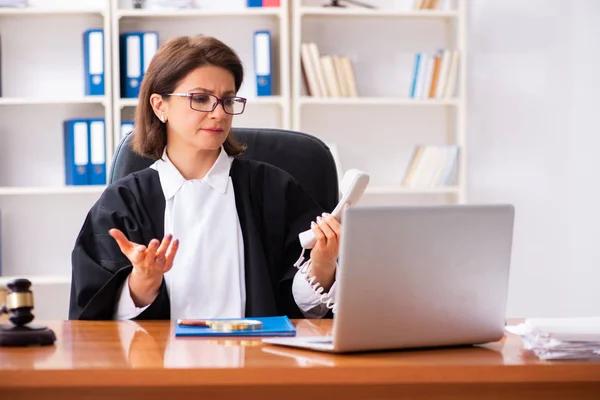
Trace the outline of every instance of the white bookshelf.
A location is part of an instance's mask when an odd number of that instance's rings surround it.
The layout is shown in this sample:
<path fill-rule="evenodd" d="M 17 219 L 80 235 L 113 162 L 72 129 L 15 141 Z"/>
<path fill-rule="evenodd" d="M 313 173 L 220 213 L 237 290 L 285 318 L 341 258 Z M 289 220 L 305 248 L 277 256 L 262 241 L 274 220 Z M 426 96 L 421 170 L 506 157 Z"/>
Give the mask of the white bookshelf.
<path fill-rule="evenodd" d="M 249 98 L 245 113 L 234 118 L 234 126 L 296 129 L 338 144 L 343 168 L 360 168 L 371 173 L 372 180 L 365 196 L 366 203 L 385 204 L 392 202 L 466 202 L 466 133 L 465 62 L 461 63 L 457 98 L 417 100 L 408 97 L 407 80 L 412 71 L 414 52 L 453 46 L 461 49 L 461 61 L 466 59 L 466 0 L 457 1 L 458 7 L 451 11 L 416 11 L 388 8 L 369 10 L 353 8 L 342 10 L 320 7 L 322 0 L 281 0 L 282 8 L 163 10 L 132 10 L 130 0 L 29 0 L 35 7 L 23 9 L 0 9 L 0 32 L 2 43 L 2 96 L 0 100 L 0 144 L 5 151 L 0 159 L 0 209 L 2 221 L 2 267 L 1 286 L 14 277 L 26 277 L 44 288 L 44 296 L 59 295 L 61 308 L 67 299 L 71 270 L 71 249 L 88 211 L 106 186 L 64 186 L 64 173 L 62 121 L 71 118 L 101 117 L 106 119 L 107 145 L 107 172 L 119 137 L 121 121 L 132 119 L 138 100 L 120 98 L 119 33 L 146 30 L 159 31 L 159 45 L 174 36 L 202 33 L 218 37 L 236 50 L 244 62 L 245 82 L 239 95 Z M 307 96 L 302 84 L 299 53 L 302 38 L 318 41 L 323 52 L 338 52 L 349 55 L 356 64 L 355 70 L 361 96 L 357 98 L 318 98 Z M 437 188 L 407 188 L 400 185 L 404 170 L 415 144 L 457 143 L 461 148 L 459 182 L 456 186 Z M 85 96 L 83 78 L 83 31 L 101 26 L 105 33 L 105 96 Z M 253 31 L 270 29 L 273 39 L 274 96 L 256 98 L 253 59 Z M 371 3 L 392 4 L 399 0 L 370 0 Z M 53 304 L 53 298 L 36 299 Z"/>
<path fill-rule="evenodd" d="M 151 30 L 159 32 L 159 45 L 174 36 L 204 34 L 215 36 L 232 46 L 241 57 L 245 68 L 245 78 L 240 95 L 248 98 L 245 114 L 233 119 L 236 126 L 291 128 L 291 98 L 289 50 L 290 32 L 288 3 L 283 0 L 281 8 L 268 8 L 165 10 L 132 10 L 130 0 L 29 0 L 31 7 L 20 9 L 0 9 L 0 30 L 2 55 L 2 96 L 0 100 L 0 144 L 5 151 L 0 161 L 0 197 L 2 260 L 1 286 L 18 276 L 32 280 L 38 311 L 42 302 L 42 317 L 66 317 L 71 269 L 71 249 L 88 212 L 106 186 L 65 186 L 62 121 L 72 118 L 104 118 L 106 122 L 106 155 L 108 171 L 119 136 L 121 121 L 132 119 L 138 99 L 121 99 L 120 92 L 119 34 L 131 30 Z M 84 96 L 83 31 L 91 28 L 103 28 L 105 33 L 105 96 Z M 272 32 L 274 96 L 256 97 L 255 90 L 253 47 L 253 31 L 267 29 Z"/>
<path fill-rule="evenodd" d="M 370 106 L 385 105 L 408 106 L 455 106 L 460 103 L 454 99 L 443 99 L 439 100 L 429 99 L 413 99 L 405 98 L 383 97 L 368 97 L 344 98 L 340 97 L 336 98 L 329 98 L 306 96 L 301 96 L 298 100 L 298 105 L 359 105 Z"/>
<path fill-rule="evenodd" d="M 46 187 L 42 186 L 32 187 L 0 187 L 0 196 L 20 196 L 43 195 L 60 195 L 83 194 L 101 194 L 104 190 L 106 186 L 96 185 L 91 185 L 89 186 L 50 186 Z"/>
<path fill-rule="evenodd" d="M 419 10 L 421 11 L 380 9 L 371 9 L 356 7 L 337 8 L 329 7 L 324 7 L 304 6 L 300 8 L 299 13 L 302 16 L 344 17 L 353 16 L 364 17 L 376 17 L 389 18 L 393 17 L 414 18 L 455 18 L 459 14 L 455 11 Z"/>
<path fill-rule="evenodd" d="M 104 96 L 86 96 L 84 89 L 84 73 L 83 34 L 86 29 L 101 28 L 106 32 L 104 60 L 105 82 L 111 82 L 110 46 L 106 45 L 110 36 L 110 6 L 108 0 L 63 1 L 30 0 L 30 7 L 22 9 L 0 8 L 0 30 L 2 58 L 2 96 L 0 100 L 0 144 L 4 150 L 0 165 L 1 258 L 2 264 L 1 287 L 14 277 L 27 277 L 34 285 L 34 294 L 39 286 L 61 288 L 57 289 L 41 289 L 42 296 L 36 302 L 36 307 L 47 310 L 46 316 L 59 315 L 65 317 L 71 271 L 71 252 L 74 242 L 89 209 L 103 191 L 104 186 L 66 186 L 63 141 L 63 121 L 72 118 L 105 118 L 107 131 L 111 138 L 112 104 L 111 86 L 106 84 Z M 59 313 L 51 314 L 56 300 Z"/>
<path fill-rule="evenodd" d="M 322 7 L 326 2 L 318 0 L 294 0 L 292 10 L 292 128 L 312 134 L 336 146 L 342 170 L 349 168 L 359 168 L 371 173 L 371 183 L 362 202 L 375 204 L 400 203 L 466 203 L 466 92 L 465 88 L 467 47 L 466 42 L 466 2 L 462 0 L 451 1 L 451 10 L 412 10 L 412 1 L 394 0 L 369 0 L 378 9 L 368 9 L 348 4 L 344 7 Z M 317 43 L 320 54 L 348 56 L 352 61 L 359 97 L 323 97 L 309 96 L 306 87 L 301 56 L 301 45 L 304 41 Z M 415 99 L 408 96 L 416 52 L 432 51 L 442 48 L 456 48 L 460 53 L 456 97 L 436 99 Z M 416 188 L 402 186 L 402 179 L 416 145 L 457 145 L 460 149 L 456 185 L 446 187 Z"/>
<path fill-rule="evenodd" d="M 247 8 L 225 9 L 137 9 L 123 8 L 119 9 L 115 12 L 116 18 L 129 17 L 142 17 L 165 18 L 181 17 L 184 18 L 210 17 L 243 17 L 272 16 L 282 18 L 287 18 L 287 13 L 284 6 L 279 8 Z M 124 4 L 120 1 L 120 5 L 125 7 L 129 4 Z"/>
<path fill-rule="evenodd" d="M 129 0 L 111 0 L 112 8 L 112 36 L 113 70 L 119 72 L 119 35 L 128 31 L 139 31 L 150 30 L 157 31 L 159 36 L 159 45 L 176 36 L 202 34 L 214 36 L 231 46 L 240 56 L 244 64 L 245 71 L 244 82 L 238 95 L 248 98 L 245 113 L 234 118 L 234 126 L 253 127 L 290 128 L 291 106 L 289 57 L 289 46 L 290 36 L 288 3 L 282 0 L 280 8 L 184 9 L 161 10 L 149 9 L 133 9 Z M 273 96 L 257 97 L 254 70 L 253 45 L 253 33 L 257 30 L 269 30 L 272 35 L 273 67 Z M 113 91 L 115 95 L 113 106 L 113 128 L 115 145 L 120 140 L 121 122 L 133 120 L 138 99 L 120 98 L 120 75 L 115 72 L 113 82 Z"/>
<path fill-rule="evenodd" d="M 25 105 L 37 105 L 41 106 L 48 105 L 85 104 L 97 104 L 105 106 L 108 104 L 106 96 L 82 96 L 84 97 L 61 98 L 46 98 L 42 97 L 38 98 L 32 97 L 0 97 L 0 106 L 7 106 L 14 105 L 12 106 Z"/>
<path fill-rule="evenodd" d="M 67 9 L 55 8 L 33 7 L 28 8 L 19 8 L 13 9 L 7 8 L 0 9 L 0 16 L 48 16 L 71 15 L 95 15 L 95 14 L 104 16 L 106 11 L 105 9 L 91 7 L 87 9 Z"/>

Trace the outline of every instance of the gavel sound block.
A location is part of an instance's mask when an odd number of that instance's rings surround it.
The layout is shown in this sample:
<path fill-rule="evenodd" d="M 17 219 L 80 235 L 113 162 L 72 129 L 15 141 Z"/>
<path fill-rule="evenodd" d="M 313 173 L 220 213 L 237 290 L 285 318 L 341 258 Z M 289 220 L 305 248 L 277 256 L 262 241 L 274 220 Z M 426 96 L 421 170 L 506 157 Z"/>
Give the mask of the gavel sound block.
<path fill-rule="evenodd" d="M 9 324 L 0 324 L 0 346 L 19 346 L 50 345 L 54 344 L 56 337 L 53 331 L 44 326 L 29 324 L 35 318 L 31 311 L 34 307 L 33 294 L 30 289 L 31 285 L 30 281 L 26 279 L 16 279 L 7 283 L 8 291 L 6 298 L 6 304 L 0 309 L 0 313 L 5 313 L 9 314 Z"/>

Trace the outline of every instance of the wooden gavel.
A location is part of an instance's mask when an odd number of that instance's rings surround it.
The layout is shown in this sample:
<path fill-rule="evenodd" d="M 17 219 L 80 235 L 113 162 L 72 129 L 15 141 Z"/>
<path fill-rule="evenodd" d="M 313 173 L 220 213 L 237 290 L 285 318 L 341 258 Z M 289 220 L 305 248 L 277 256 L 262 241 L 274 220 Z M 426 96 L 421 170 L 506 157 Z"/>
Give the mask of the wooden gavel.
<path fill-rule="evenodd" d="M 50 345 L 54 343 L 56 339 L 54 332 L 43 326 L 28 325 L 34 318 L 32 311 L 34 307 L 33 293 L 30 289 L 31 285 L 30 281 L 26 279 L 16 279 L 7 283 L 8 292 L 6 298 L 6 304 L 0 308 L 0 313 L 4 313 L 9 314 L 9 321 L 13 324 L 0 324 L 0 346 L 18 346 L 41 345 Z"/>
<path fill-rule="evenodd" d="M 0 313 L 5 313 L 9 314 L 9 319 L 15 326 L 22 326 L 32 321 L 34 317 L 32 313 L 32 310 L 34 306 L 33 298 L 33 294 L 30 290 L 31 282 L 26 279 L 15 279 L 7 284 L 8 292 L 6 299 L 6 304 L 0 309 Z"/>

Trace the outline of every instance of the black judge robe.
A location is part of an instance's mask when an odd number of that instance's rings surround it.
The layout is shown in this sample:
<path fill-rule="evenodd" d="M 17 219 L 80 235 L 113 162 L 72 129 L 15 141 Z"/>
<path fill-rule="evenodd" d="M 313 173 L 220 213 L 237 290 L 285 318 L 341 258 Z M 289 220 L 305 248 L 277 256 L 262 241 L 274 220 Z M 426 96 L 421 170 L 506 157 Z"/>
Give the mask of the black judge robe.
<path fill-rule="evenodd" d="M 298 269 L 293 265 L 301 253 L 298 234 L 310 227 L 310 223 L 324 211 L 295 179 L 285 171 L 266 163 L 234 158 L 230 171 L 235 194 L 235 201 L 244 243 L 246 303 L 245 317 L 286 315 L 290 318 L 305 318 L 292 296 L 292 281 Z M 72 252 L 72 278 L 70 300 L 69 319 L 100 320 L 112 320 L 117 302 L 118 291 L 133 267 L 108 232 L 112 228 L 119 228 L 130 241 L 146 245 L 154 238 L 161 240 L 165 234 L 164 229 L 165 199 L 157 170 L 147 168 L 131 174 L 109 185 L 87 215 Z M 170 304 L 164 278 L 155 302 L 134 319 L 170 319 Z"/>

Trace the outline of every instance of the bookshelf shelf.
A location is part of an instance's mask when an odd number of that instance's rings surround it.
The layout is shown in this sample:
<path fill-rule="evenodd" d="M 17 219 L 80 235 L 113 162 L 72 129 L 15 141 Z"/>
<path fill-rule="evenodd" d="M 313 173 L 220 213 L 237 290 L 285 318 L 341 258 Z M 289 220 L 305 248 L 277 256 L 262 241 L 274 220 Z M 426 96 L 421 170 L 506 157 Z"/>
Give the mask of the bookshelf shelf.
<path fill-rule="evenodd" d="M 112 85 L 115 96 L 113 103 L 113 119 L 112 123 L 114 143 L 118 143 L 122 134 L 123 122 L 129 124 L 134 118 L 134 111 L 139 99 L 120 98 L 120 34 L 129 31 L 157 31 L 160 45 L 175 36 L 204 34 L 214 36 L 231 46 L 242 59 L 246 70 L 243 84 L 238 94 L 248 99 L 245 114 L 237 119 L 246 126 L 266 126 L 290 129 L 291 99 L 289 76 L 289 40 L 290 34 L 289 1 L 281 1 L 281 7 L 238 7 L 228 6 L 224 1 L 221 9 L 211 5 L 211 9 L 132 9 L 130 0 L 110 0 L 112 8 L 111 17 L 111 56 L 114 72 Z M 253 33 L 260 30 L 268 30 L 272 33 L 273 96 L 265 97 L 256 97 L 256 86 L 253 53 Z M 203 21 L 200 31 L 196 22 L 201 19 Z M 270 105 L 271 109 L 262 109 Z"/>
<path fill-rule="evenodd" d="M 378 195 L 377 204 L 398 203 L 405 194 L 410 202 L 430 201 L 429 195 L 449 195 L 436 200 L 454 203 L 466 203 L 466 70 L 467 48 L 466 35 L 467 23 L 467 0 L 453 0 L 436 9 L 385 8 L 371 9 L 356 7 L 335 8 L 322 6 L 318 0 L 295 0 L 292 15 L 292 73 L 293 93 L 292 129 L 312 133 L 336 148 L 339 169 L 360 168 L 371 174 L 375 181 L 398 182 L 411 170 L 414 181 L 411 186 L 393 185 L 373 185 L 367 189 L 366 194 Z M 430 148 L 423 160 L 412 162 L 417 148 Z M 438 177 L 437 186 L 429 188 L 426 183 L 432 181 L 422 176 L 431 173 Z M 373 0 L 370 4 L 383 7 L 391 3 Z M 434 88 L 434 69 L 437 74 Z M 449 150 L 459 148 L 455 154 Z M 407 95 L 414 92 L 414 98 Z"/>
<path fill-rule="evenodd" d="M 334 98 L 324 98 L 305 96 L 303 96 L 299 99 L 300 105 L 362 105 L 372 105 L 376 106 L 380 105 L 403 106 L 454 106 L 458 105 L 458 100 L 454 99 L 442 99 L 444 100 L 427 99 L 419 100 L 421 99 L 399 98 L 378 97 Z"/>
<path fill-rule="evenodd" d="M 283 15 L 281 8 L 242 8 L 238 9 L 209 10 L 195 9 L 178 9 L 168 10 L 140 9 L 116 10 L 116 18 L 130 17 L 139 18 L 149 17 L 156 18 L 191 17 L 241 17 L 264 16 L 282 17 Z"/>
<path fill-rule="evenodd" d="M 411 18 L 436 18 L 447 19 L 456 18 L 458 14 L 456 11 L 442 11 L 432 10 L 410 11 L 383 9 L 349 8 L 339 10 L 339 9 L 320 7 L 302 7 L 300 10 L 300 16 L 313 16 L 336 17 L 383 17 L 388 18 L 392 17 Z"/>
<path fill-rule="evenodd" d="M 22 278 L 28 279 L 32 284 L 35 291 L 35 286 L 42 285 L 63 285 L 70 284 L 71 280 L 71 276 L 65 275 L 64 276 L 58 275 L 28 275 L 24 276 L 0 276 L 0 288 L 5 287 L 7 283 L 13 280 L 13 279 Z"/>
<path fill-rule="evenodd" d="M 127 107 L 136 107 L 138 103 L 138 99 L 136 98 L 122 98 L 118 100 L 119 106 L 120 108 Z"/>
<path fill-rule="evenodd" d="M 78 9 L 42 8 L 30 7 L 32 8 L 6 8 L 0 9 L 0 16 L 47 16 L 70 15 L 74 16 L 91 15 L 98 15 L 103 16 L 105 15 L 105 11 L 101 9 L 86 9 L 82 8 Z"/>
<path fill-rule="evenodd" d="M 5 105 L 11 106 L 20 105 L 47 105 L 82 104 L 99 104 L 106 105 L 107 101 L 105 96 L 84 96 L 86 97 L 60 98 L 39 98 L 29 97 L 31 98 L 24 97 L 20 98 L 14 97 L 0 97 L 0 106 Z"/>
<path fill-rule="evenodd" d="M 60 195 L 83 194 L 101 194 L 106 187 L 103 185 L 94 185 L 92 186 L 77 186 L 37 187 L 0 187 L 0 196 L 18 196 L 41 195 Z"/>

